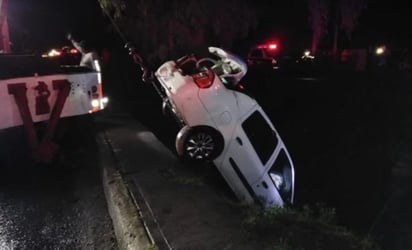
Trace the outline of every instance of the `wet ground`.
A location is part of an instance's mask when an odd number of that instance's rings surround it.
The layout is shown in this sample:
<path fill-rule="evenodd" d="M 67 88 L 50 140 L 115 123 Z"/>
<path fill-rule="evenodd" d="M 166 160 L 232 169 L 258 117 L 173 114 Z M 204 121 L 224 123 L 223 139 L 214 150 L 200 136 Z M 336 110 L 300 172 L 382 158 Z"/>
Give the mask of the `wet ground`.
<path fill-rule="evenodd" d="M 117 249 L 116 242 L 101 183 L 97 146 L 94 141 L 93 123 L 86 116 L 80 119 L 67 119 L 65 128 L 61 127 L 58 139 L 62 144 L 61 152 L 54 164 L 34 164 L 27 156 L 28 151 L 24 133 L 21 129 L 12 129 L 0 133 L 0 249 Z"/>

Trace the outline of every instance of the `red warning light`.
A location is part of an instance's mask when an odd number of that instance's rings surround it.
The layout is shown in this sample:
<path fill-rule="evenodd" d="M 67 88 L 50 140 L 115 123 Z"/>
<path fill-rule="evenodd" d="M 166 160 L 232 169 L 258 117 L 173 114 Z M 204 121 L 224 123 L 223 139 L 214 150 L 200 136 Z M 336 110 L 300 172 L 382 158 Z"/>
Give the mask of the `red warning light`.
<path fill-rule="evenodd" d="M 278 49 L 278 45 L 275 43 L 270 43 L 266 44 L 258 45 L 257 48 L 261 49 L 276 50 Z"/>
<path fill-rule="evenodd" d="M 72 48 L 73 49 L 70 49 L 69 53 L 72 54 L 77 54 L 80 52 L 76 49 Z"/>

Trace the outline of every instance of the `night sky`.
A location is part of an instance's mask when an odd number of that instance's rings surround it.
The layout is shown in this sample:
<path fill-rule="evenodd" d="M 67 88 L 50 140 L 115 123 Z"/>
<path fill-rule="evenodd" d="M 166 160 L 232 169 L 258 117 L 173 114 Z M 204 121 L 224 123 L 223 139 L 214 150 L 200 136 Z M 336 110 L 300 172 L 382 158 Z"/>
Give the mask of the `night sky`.
<path fill-rule="evenodd" d="M 368 8 L 364 12 L 359 21 L 358 32 L 356 33 L 364 35 L 362 37 L 368 37 L 382 43 L 394 43 L 402 46 L 406 46 L 410 47 L 412 44 L 412 30 L 410 26 L 412 23 L 412 17 L 411 13 L 412 9 L 408 1 L 392 0 L 394 1 L 369 1 Z"/>
<path fill-rule="evenodd" d="M 77 31 L 100 28 L 105 29 L 100 25 L 102 13 L 99 9 L 97 0 L 15 0 L 9 0 L 9 9 L 8 16 L 11 41 L 15 50 L 41 50 L 49 48 L 52 46 L 58 46 L 67 44 L 66 35 L 68 32 Z"/>
<path fill-rule="evenodd" d="M 59 46 L 67 43 L 65 38 L 66 33 L 73 30 L 90 29 L 97 31 L 104 30 L 101 11 L 96 0 L 9 0 L 9 22 L 11 39 L 15 50 L 22 50 L 45 49 L 51 46 Z M 375 1 L 370 0 L 367 8 L 362 14 L 352 42 L 352 46 L 364 46 L 379 43 L 392 43 L 403 46 L 410 46 L 412 42 L 412 30 L 409 26 L 411 22 L 411 9 L 406 1 L 394 0 L 389 2 Z M 306 2 L 302 0 L 279 1 L 255 0 L 254 3 L 258 4 L 260 11 L 259 27 L 257 31 L 251 34 L 256 40 L 265 37 L 275 37 L 286 43 L 300 47 L 310 47 L 310 37 L 311 31 L 308 23 Z"/>

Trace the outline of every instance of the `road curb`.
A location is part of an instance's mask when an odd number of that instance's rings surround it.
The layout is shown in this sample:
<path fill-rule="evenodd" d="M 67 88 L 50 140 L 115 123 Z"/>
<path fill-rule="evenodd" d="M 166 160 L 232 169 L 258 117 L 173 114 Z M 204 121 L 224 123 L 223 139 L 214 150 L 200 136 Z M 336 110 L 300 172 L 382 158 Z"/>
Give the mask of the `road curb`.
<path fill-rule="evenodd" d="M 109 140 L 104 132 L 103 132 L 97 136 L 101 163 L 103 187 L 109 211 L 112 221 L 119 248 L 123 250 L 137 250 L 156 249 L 154 244 L 146 227 L 141 215 L 140 209 L 136 203 L 134 203 L 127 187 L 117 167 L 118 161 L 114 153 Z"/>

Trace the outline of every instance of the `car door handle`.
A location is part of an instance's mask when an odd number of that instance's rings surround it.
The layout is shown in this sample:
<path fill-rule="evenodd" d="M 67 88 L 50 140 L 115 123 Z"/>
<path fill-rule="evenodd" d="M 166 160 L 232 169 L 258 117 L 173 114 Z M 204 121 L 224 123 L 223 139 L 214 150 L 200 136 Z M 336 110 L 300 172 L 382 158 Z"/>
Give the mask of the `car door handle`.
<path fill-rule="evenodd" d="M 238 137 L 236 137 L 236 141 L 242 146 L 243 144 L 242 140 Z"/>

